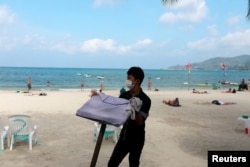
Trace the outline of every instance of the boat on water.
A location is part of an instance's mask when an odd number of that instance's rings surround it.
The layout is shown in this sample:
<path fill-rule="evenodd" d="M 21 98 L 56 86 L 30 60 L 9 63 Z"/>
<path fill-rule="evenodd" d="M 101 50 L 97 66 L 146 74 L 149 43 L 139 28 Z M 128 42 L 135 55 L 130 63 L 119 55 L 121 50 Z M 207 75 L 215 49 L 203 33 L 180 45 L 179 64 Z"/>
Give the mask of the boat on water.
<path fill-rule="evenodd" d="M 226 81 L 221 81 L 220 84 L 225 85 L 233 85 L 238 86 L 239 84 L 234 82 Z"/>
<path fill-rule="evenodd" d="M 206 83 L 200 83 L 196 84 L 191 84 L 192 86 L 196 86 L 203 87 L 212 86 L 210 84 Z M 191 85 L 187 82 L 183 82 L 183 85 Z"/>
<path fill-rule="evenodd" d="M 104 79 L 104 76 L 97 76 L 97 79 Z"/>
<path fill-rule="evenodd" d="M 88 78 L 88 77 L 92 77 L 90 76 L 92 75 L 88 74 L 83 75 Z"/>
<path fill-rule="evenodd" d="M 206 83 L 200 83 L 196 85 L 198 86 L 202 86 L 203 87 L 210 86 L 210 84 Z"/>

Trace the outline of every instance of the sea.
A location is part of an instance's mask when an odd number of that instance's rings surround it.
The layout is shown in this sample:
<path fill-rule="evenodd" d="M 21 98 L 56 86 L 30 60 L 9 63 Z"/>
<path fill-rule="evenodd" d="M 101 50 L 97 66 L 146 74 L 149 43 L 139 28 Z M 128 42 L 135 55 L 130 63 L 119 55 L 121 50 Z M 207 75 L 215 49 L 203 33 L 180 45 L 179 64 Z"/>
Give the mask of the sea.
<path fill-rule="evenodd" d="M 127 69 L 120 69 L 84 68 L 52 68 L 30 67 L 0 67 L 0 90 L 27 91 L 27 78 L 31 76 L 32 82 L 32 90 L 62 91 L 79 91 L 81 82 L 84 82 L 84 90 L 99 89 L 102 81 L 104 86 L 103 90 L 118 90 L 124 86 L 125 86 L 127 75 Z M 144 69 L 145 77 L 141 87 L 147 91 L 147 82 L 149 78 L 151 78 L 152 84 L 151 90 L 180 90 L 196 88 L 197 89 L 210 89 L 215 84 L 219 87 L 229 87 L 236 88 L 243 78 L 247 82 L 250 78 L 250 71 L 236 71 L 218 70 L 214 71 L 192 70 L 189 72 L 186 70 L 176 70 L 154 69 Z M 224 85 L 220 84 L 221 81 L 226 81 L 234 84 Z M 51 83 L 48 86 L 47 82 Z"/>

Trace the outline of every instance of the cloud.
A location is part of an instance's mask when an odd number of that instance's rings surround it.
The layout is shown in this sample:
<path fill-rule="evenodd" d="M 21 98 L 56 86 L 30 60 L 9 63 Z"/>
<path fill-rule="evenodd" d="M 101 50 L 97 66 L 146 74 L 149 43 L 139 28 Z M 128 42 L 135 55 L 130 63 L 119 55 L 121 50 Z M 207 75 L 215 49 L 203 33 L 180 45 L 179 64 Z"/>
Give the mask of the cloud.
<path fill-rule="evenodd" d="M 116 4 L 116 3 L 120 1 L 121 0 L 95 0 L 94 3 L 94 7 L 101 7 L 99 6 L 108 5 L 106 4 L 111 5 Z"/>
<path fill-rule="evenodd" d="M 16 14 L 10 11 L 6 5 L 0 5 L 0 26 L 3 25 L 8 25 L 14 23 L 14 22 L 16 18 Z"/>
<path fill-rule="evenodd" d="M 60 40 L 52 40 L 51 38 L 38 34 L 32 34 L 28 35 L 16 37 L 4 36 L 0 36 L 0 49 L 3 51 L 8 51 L 20 49 L 38 50 L 59 52 L 60 53 L 71 54 L 71 55 L 84 52 L 90 54 L 101 54 L 105 53 L 118 54 L 125 54 L 143 50 L 147 48 L 148 46 L 152 44 L 152 40 L 148 38 L 143 39 L 139 40 L 134 43 L 127 45 L 117 43 L 114 39 L 101 39 L 97 38 L 91 39 L 81 42 L 73 40 L 72 35 L 67 34 Z"/>
<path fill-rule="evenodd" d="M 192 50 L 203 51 L 210 51 L 216 49 L 218 45 L 218 39 L 210 37 L 211 38 L 204 38 L 196 41 L 188 42 L 187 45 L 188 49 Z"/>
<path fill-rule="evenodd" d="M 129 45 L 120 45 L 112 39 L 106 39 L 106 40 L 95 38 L 96 39 L 92 39 L 82 42 L 81 46 L 80 44 L 80 49 L 82 52 L 93 53 L 111 52 L 120 54 L 127 53 L 130 51 L 131 51 L 142 48 L 151 44 L 152 42 L 152 40 L 148 38 L 141 40 L 137 41 L 135 44 Z"/>
<path fill-rule="evenodd" d="M 224 43 L 222 44 L 231 48 L 238 49 L 249 48 L 250 44 L 250 29 L 247 29 L 247 30 L 235 32 L 233 33 L 229 33 L 223 37 L 221 38 L 221 42 Z"/>
<path fill-rule="evenodd" d="M 189 32 L 194 31 L 194 27 L 191 25 L 184 25 L 178 28 L 183 31 L 188 31 Z"/>
<path fill-rule="evenodd" d="M 152 43 L 152 40 L 148 38 L 145 38 L 147 39 L 137 41 L 135 45 L 135 47 L 139 48 L 142 47 L 149 45 Z"/>
<path fill-rule="evenodd" d="M 247 30 L 234 32 L 233 33 L 229 33 L 222 37 L 218 38 L 213 37 L 205 38 L 195 41 L 189 42 L 187 43 L 187 47 L 189 50 L 204 51 L 208 52 L 215 51 L 219 53 L 220 53 L 226 50 L 232 54 L 235 52 L 239 53 L 237 52 L 241 51 L 243 53 L 248 53 L 250 50 L 249 51 L 250 41 L 250 29 Z"/>
<path fill-rule="evenodd" d="M 76 53 L 79 52 L 79 44 L 75 44 L 77 43 L 74 41 L 72 41 L 72 37 L 71 34 L 65 34 L 65 35 L 62 39 L 55 42 L 50 42 L 50 45 L 52 46 L 48 46 L 49 48 L 49 50 L 51 50 L 64 53 L 68 54 L 72 54 L 71 55 Z"/>
<path fill-rule="evenodd" d="M 173 24 L 179 21 L 189 22 L 193 23 L 201 21 L 201 20 L 207 16 L 208 12 L 208 9 L 205 0 L 181 0 L 183 1 L 179 1 L 178 4 L 170 8 L 177 12 L 167 12 L 163 14 L 160 18 L 160 22 L 162 22 L 166 24 Z"/>
<path fill-rule="evenodd" d="M 240 21 L 242 18 L 241 16 L 234 16 L 232 17 L 231 17 L 227 19 L 227 23 L 230 25 L 237 25 Z"/>
<path fill-rule="evenodd" d="M 211 35 L 214 36 L 218 35 L 217 26 L 216 25 L 212 25 L 208 27 L 208 30 Z"/>
<path fill-rule="evenodd" d="M 109 51 L 114 51 L 116 47 L 117 47 L 115 42 L 111 39 L 104 40 L 95 38 L 95 39 L 88 40 L 83 42 L 81 45 L 80 50 L 85 51 L 83 52 L 88 52 L 92 53 L 104 50 Z"/>
<path fill-rule="evenodd" d="M 16 47 L 17 43 L 18 43 L 18 39 L 14 38 L 15 39 L 10 39 L 9 37 L 5 36 L 1 36 L 0 39 L 0 48 L 3 52 L 3 50 L 9 51 Z"/>
<path fill-rule="evenodd" d="M 68 45 L 62 42 L 59 42 L 55 44 L 51 47 L 51 50 L 62 52 L 68 54 L 72 54 L 76 53 L 77 49 L 74 45 Z"/>

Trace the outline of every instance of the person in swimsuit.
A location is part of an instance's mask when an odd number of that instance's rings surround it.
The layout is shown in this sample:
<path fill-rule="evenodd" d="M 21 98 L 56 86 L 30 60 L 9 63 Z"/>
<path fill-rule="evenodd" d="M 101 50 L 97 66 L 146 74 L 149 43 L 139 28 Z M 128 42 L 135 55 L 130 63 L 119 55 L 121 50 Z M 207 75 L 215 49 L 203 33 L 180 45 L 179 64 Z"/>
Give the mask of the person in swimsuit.
<path fill-rule="evenodd" d="M 28 77 L 27 82 L 28 92 L 27 90 L 28 94 L 32 88 L 31 81 L 31 77 Z"/>
<path fill-rule="evenodd" d="M 169 101 L 163 100 L 162 102 L 169 105 L 174 106 L 179 106 L 180 104 L 179 105 L 179 100 L 180 99 L 176 98 L 173 100 L 167 100 Z"/>

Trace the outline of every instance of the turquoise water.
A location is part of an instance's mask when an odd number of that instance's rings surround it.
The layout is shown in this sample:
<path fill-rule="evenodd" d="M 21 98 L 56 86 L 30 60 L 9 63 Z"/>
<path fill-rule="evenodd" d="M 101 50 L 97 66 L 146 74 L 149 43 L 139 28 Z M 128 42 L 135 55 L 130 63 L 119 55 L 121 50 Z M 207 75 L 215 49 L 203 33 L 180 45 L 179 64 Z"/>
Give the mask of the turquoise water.
<path fill-rule="evenodd" d="M 27 90 L 27 86 L 26 81 L 29 76 L 32 78 L 32 84 L 33 90 L 49 89 L 52 90 L 80 90 L 80 82 L 83 81 L 85 89 L 99 88 L 101 80 L 104 84 L 104 90 L 116 90 L 121 88 L 125 83 L 126 77 L 126 73 L 127 69 L 100 69 L 78 68 L 34 68 L 12 67 L 0 67 L 0 90 Z M 148 77 L 151 77 L 152 83 L 152 89 L 156 88 L 160 90 L 177 89 L 185 89 L 189 87 L 204 87 L 204 83 L 208 83 L 209 87 L 210 87 L 212 83 L 218 83 L 218 81 L 223 80 L 229 81 L 231 82 L 238 83 L 244 78 L 247 82 L 250 77 L 250 71 L 226 71 L 226 75 L 224 77 L 224 73 L 222 70 L 216 71 L 191 71 L 190 76 L 187 71 L 171 70 L 154 70 L 144 69 L 145 77 L 144 81 L 142 85 L 143 89 L 147 89 L 147 81 Z M 50 87 L 45 86 L 47 81 L 51 83 Z M 183 84 L 187 82 L 190 84 Z"/>

